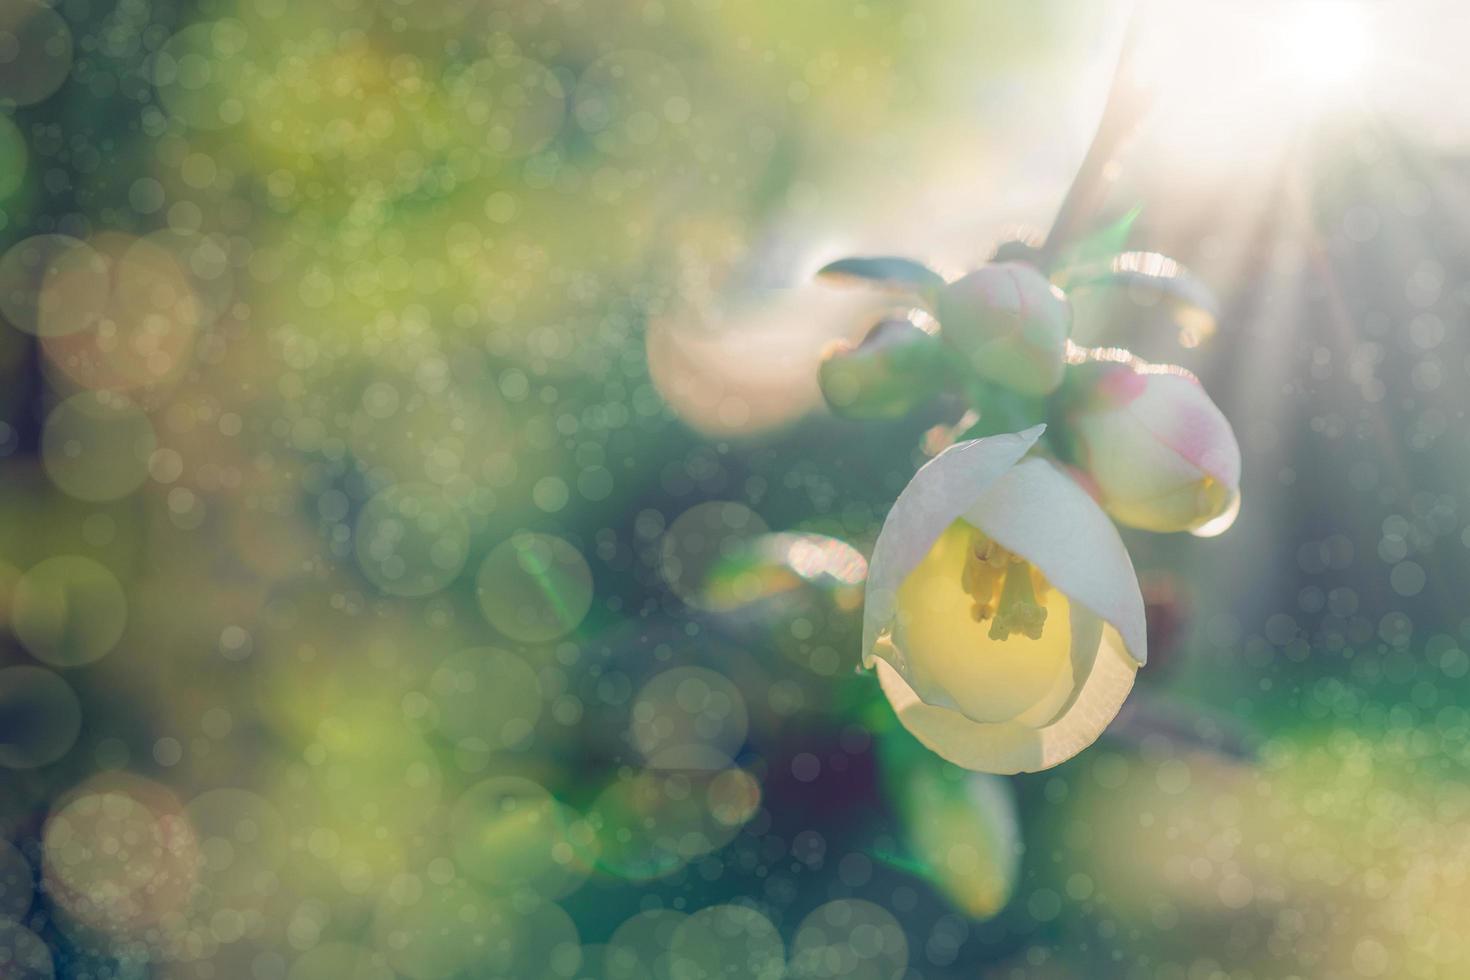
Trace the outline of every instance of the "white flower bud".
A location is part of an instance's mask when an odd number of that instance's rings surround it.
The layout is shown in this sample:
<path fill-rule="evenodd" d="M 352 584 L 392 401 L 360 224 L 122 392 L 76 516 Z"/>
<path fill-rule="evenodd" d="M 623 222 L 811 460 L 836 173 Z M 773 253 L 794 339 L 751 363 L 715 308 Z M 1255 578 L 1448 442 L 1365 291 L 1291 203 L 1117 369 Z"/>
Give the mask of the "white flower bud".
<path fill-rule="evenodd" d="M 981 378 L 1030 395 L 1044 395 L 1057 388 L 1063 377 L 1067 339 L 1071 324 L 1071 310 L 1065 295 L 1050 283 L 1042 272 L 1025 262 L 1008 262 L 987 265 L 946 286 L 938 296 L 937 311 L 944 341 L 964 357 L 972 370 Z"/>

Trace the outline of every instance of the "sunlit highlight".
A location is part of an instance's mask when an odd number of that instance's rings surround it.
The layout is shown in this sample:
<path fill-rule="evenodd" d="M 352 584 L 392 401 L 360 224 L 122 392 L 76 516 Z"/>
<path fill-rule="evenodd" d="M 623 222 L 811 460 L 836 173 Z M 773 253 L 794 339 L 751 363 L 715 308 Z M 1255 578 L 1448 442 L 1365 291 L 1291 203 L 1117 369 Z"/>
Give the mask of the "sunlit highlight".
<path fill-rule="evenodd" d="M 1153 105 L 1146 129 L 1171 152 L 1189 153 L 1192 158 L 1220 165 L 1272 155 L 1272 149 L 1285 144 L 1305 123 L 1346 111 L 1358 105 L 1377 68 L 1379 29 L 1373 10 L 1362 3 L 1301 0 L 1274 3 L 1200 1 L 1152 6 L 1134 55 L 1134 73 L 1151 94 Z"/>
<path fill-rule="evenodd" d="M 1366 14 L 1360 5 L 1349 2 L 1301 2 L 1286 6 L 1274 35 L 1271 57 L 1304 86 L 1320 92 L 1348 84 L 1360 77 L 1369 66 L 1372 53 L 1370 27 Z"/>

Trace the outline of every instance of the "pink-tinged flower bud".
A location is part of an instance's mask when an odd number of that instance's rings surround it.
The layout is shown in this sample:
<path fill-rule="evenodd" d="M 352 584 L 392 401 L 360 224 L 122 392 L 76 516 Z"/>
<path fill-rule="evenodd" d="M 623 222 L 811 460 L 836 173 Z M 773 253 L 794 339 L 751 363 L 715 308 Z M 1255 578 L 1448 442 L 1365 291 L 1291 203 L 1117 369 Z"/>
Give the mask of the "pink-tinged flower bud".
<path fill-rule="evenodd" d="M 1033 396 L 1052 392 L 1062 381 L 1065 364 L 1065 350 L 1071 323 L 1071 311 L 1065 295 L 1048 281 L 1044 274 L 1029 264 L 1018 262 L 989 264 L 947 285 L 939 295 L 937 309 L 944 341 L 964 358 L 978 377 Z"/>
<path fill-rule="evenodd" d="M 1238 510 L 1241 457 L 1237 440 L 1227 419 L 1192 375 L 1180 368 L 1134 362 L 1090 362 L 1075 367 L 1076 376 L 1067 385 L 1077 390 L 1065 412 L 1074 459 L 1082 478 L 1110 516 L 1122 524 L 1157 532 L 1189 531 L 1206 536 L 1221 533 L 1231 525 Z"/>

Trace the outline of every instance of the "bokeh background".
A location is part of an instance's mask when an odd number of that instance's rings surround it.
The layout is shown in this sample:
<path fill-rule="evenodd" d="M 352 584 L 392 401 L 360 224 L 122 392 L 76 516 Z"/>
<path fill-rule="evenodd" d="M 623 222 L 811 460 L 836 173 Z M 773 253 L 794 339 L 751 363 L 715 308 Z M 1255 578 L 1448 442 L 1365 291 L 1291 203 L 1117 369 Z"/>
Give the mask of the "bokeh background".
<path fill-rule="evenodd" d="M 913 749 L 857 663 L 863 561 L 889 504 L 923 459 L 923 433 L 955 417 L 943 400 L 902 421 L 855 424 L 822 409 L 814 369 L 827 342 L 861 336 L 891 300 L 809 281 L 822 261 L 861 251 L 911 255 L 953 274 L 986 261 L 998 241 L 1045 230 L 1092 135 L 1129 11 L 1128 5 L 917 0 L 332 0 L 0 0 L 0 973 L 7 977 L 334 978 L 1075 977 L 1459 977 L 1470 974 L 1469 498 L 1470 122 L 1461 41 L 1470 23 L 1455 3 L 1178 3 L 1148 10 L 1141 49 L 1157 98 L 1096 220 L 1132 215 L 1126 245 L 1174 255 L 1221 297 L 1215 336 L 1180 335 L 1164 310 L 1124 291 L 1078 308 L 1078 336 L 1194 369 L 1234 423 L 1245 455 L 1244 508 L 1234 529 L 1211 541 L 1128 535 L 1150 605 L 1151 658 L 1123 715 L 1096 746 L 1054 771 L 1008 779 L 966 776 Z"/>

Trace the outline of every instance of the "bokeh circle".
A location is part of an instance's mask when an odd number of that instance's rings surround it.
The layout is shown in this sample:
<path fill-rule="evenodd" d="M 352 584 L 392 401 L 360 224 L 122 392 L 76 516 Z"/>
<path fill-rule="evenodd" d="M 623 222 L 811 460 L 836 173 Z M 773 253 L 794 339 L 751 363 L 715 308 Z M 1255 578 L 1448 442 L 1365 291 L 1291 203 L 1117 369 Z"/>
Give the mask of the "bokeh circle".
<path fill-rule="evenodd" d="M 465 517 L 444 492 L 427 484 L 403 484 L 392 486 L 371 498 L 359 516 L 354 533 L 357 561 L 364 575 L 385 594 L 412 597 L 428 595 L 446 588 L 458 575 L 468 558 L 469 528 Z"/>
<path fill-rule="evenodd" d="M 82 556 L 57 556 L 40 562 L 25 573 L 16 584 L 13 595 L 12 619 L 14 632 L 32 655 L 53 667 L 75 667 L 100 659 L 116 645 L 124 631 L 128 611 L 127 600 L 118 578 L 102 564 Z"/>
<path fill-rule="evenodd" d="M 62 757 L 72 746 L 80 731 L 82 715 L 80 702 L 69 685 L 57 674 L 43 668 L 28 666 L 17 666 L 0 669 L 0 765 L 15 769 L 31 769 L 51 763 Z"/>
<path fill-rule="evenodd" d="M 70 496 L 89 502 L 113 500 L 127 495 L 142 485 L 148 474 L 148 462 L 156 446 L 156 436 L 150 419 L 132 402 L 120 396 L 103 393 L 84 392 L 67 399 L 50 412 L 42 432 L 42 457 L 45 468 L 53 483 Z"/>
<path fill-rule="evenodd" d="M 489 554 L 479 569 L 477 584 L 480 609 L 489 623 L 509 638 L 530 643 L 553 641 L 577 628 L 590 610 L 593 592 L 591 571 L 583 555 L 566 540 L 547 534 L 522 532 L 501 543 Z"/>
<path fill-rule="evenodd" d="M 795 980 L 836 980 L 841 977 L 856 980 L 896 980 L 903 976 L 908 964 L 908 946 L 902 926 L 888 911 L 870 902 L 854 899 L 839 899 L 818 907 L 803 919 L 793 938 L 789 976 Z"/>
<path fill-rule="evenodd" d="M 778 930 L 764 915 L 752 908 L 736 905 L 717 905 L 700 910 L 681 923 L 672 936 L 670 952 L 671 976 L 678 980 L 779 980 L 785 975 L 785 949 Z"/>
<path fill-rule="evenodd" d="M 64 19 L 51 7 L 36 0 L 10 0 L 0 6 L 0 107 L 27 106 L 41 101 L 56 91 L 65 80 L 72 66 L 74 47 L 72 34 Z"/>
<path fill-rule="evenodd" d="M 492 750 L 510 747 L 525 740 L 532 732 L 543 710 L 543 698 L 536 672 L 522 658 L 488 646 L 461 650 L 446 657 L 435 669 L 429 680 L 429 696 L 437 709 L 435 720 L 439 731 L 453 740 L 479 739 Z"/>
<path fill-rule="evenodd" d="M 0 916 L 0 976 L 10 980 L 48 980 L 55 976 L 54 964 L 49 948 L 41 938 L 16 920 Z"/>

